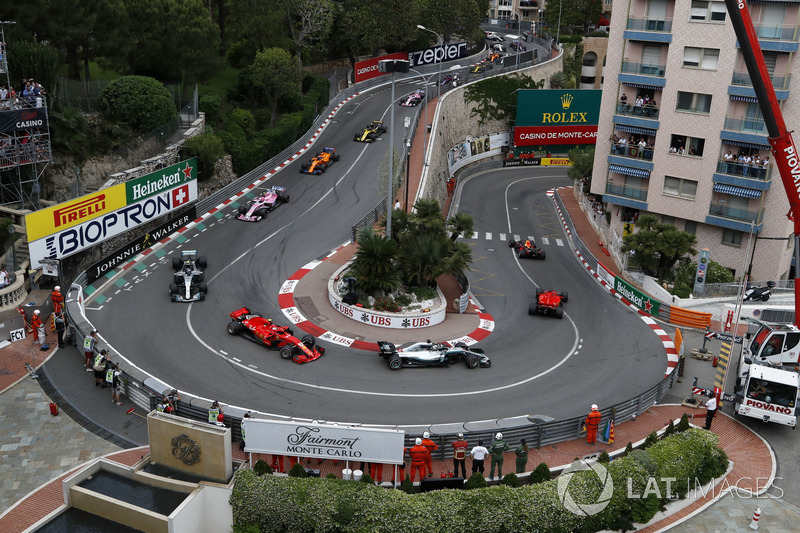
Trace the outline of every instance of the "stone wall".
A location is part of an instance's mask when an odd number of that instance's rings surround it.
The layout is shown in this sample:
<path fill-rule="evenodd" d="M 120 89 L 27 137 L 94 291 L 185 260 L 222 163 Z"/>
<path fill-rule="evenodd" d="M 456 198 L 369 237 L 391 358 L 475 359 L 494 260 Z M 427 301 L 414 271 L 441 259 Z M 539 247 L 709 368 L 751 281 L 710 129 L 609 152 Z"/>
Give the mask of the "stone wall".
<path fill-rule="evenodd" d="M 465 101 L 464 92 L 471 83 L 452 90 L 441 97 L 434 119 L 430 140 L 430 155 L 426 189 L 423 196 L 436 198 L 443 206 L 447 198 L 446 182 L 450 178 L 448 174 L 447 155 L 452 147 L 470 137 L 479 137 L 494 133 L 509 131 L 509 121 L 492 121 L 479 125 L 471 114 L 476 105 Z M 545 88 L 549 88 L 549 78 L 554 74 L 563 70 L 563 54 L 559 54 L 556 58 L 518 72 L 537 81 L 545 79 Z"/>

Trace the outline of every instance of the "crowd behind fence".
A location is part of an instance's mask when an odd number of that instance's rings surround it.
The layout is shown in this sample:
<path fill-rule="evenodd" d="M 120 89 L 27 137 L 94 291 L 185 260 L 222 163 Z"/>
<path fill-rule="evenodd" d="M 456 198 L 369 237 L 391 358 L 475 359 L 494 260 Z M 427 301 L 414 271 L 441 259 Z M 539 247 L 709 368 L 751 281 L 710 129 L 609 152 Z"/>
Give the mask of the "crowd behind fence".
<path fill-rule="evenodd" d="M 452 453 L 448 445 L 460 433 L 464 433 L 472 442 L 480 438 L 489 443 L 496 431 L 502 431 L 507 442 L 517 445 L 522 437 L 536 448 L 578 438 L 583 424 L 583 416 L 559 420 L 541 417 L 522 415 L 517 417 L 463 423 L 394 426 L 406 433 L 406 445 L 413 445 L 413 439 L 428 430 L 440 443 L 437 459 L 450 458 Z M 198 213 L 204 213 L 218 205 L 284 162 L 303 148 L 309 138 L 341 102 L 369 88 L 387 83 L 385 79 L 378 77 L 343 90 L 316 119 L 307 134 L 268 161 L 206 198 L 198 202 L 196 208 Z M 108 345 L 114 361 L 123 360 L 124 392 L 137 407 L 151 410 L 159 399 L 171 386 L 138 368 L 121 354 Z M 643 392 L 615 405 L 601 408 L 604 420 L 614 419 L 617 424 L 641 415 L 647 408 L 657 403 L 672 389 L 675 377 L 674 371 Z M 80 302 L 88 279 L 84 271 L 74 280 L 66 294 L 66 307 L 69 319 L 69 332 L 72 343 L 81 347 L 84 337 L 94 328 L 82 312 Z M 181 393 L 182 398 L 178 405 L 178 415 L 207 422 L 207 413 L 211 403 L 208 399 L 193 396 L 187 393 Z M 234 438 L 240 436 L 240 422 L 247 408 L 222 404 L 226 414 L 225 423 L 234 429 Z M 597 261 L 579 239 L 560 199 L 556 196 L 572 234 L 572 240 L 587 262 L 596 268 Z M 310 423 L 314 420 L 264 413 L 252 412 L 258 418 Z M 497 161 L 477 165 L 468 171 L 475 172 L 481 169 L 499 167 Z M 100 331 L 101 342 L 99 347 L 106 347 Z M 432 73 L 436 66 L 427 69 Z"/>

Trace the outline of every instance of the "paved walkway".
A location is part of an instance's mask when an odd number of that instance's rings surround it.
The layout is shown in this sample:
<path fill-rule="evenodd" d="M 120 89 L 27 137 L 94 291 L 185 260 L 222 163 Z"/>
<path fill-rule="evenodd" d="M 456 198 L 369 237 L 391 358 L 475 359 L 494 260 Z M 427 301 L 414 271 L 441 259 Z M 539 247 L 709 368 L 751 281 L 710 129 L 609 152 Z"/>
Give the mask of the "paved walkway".
<path fill-rule="evenodd" d="M 140 421 L 123 414 L 129 403 L 121 407 L 111 406 L 106 398 L 107 391 L 92 388 L 92 374 L 78 372 L 82 357 L 74 347 L 42 353 L 26 339 L 0 350 L 0 421 L 4 428 L 0 451 L 0 532 L 22 531 L 57 508 L 62 500 L 60 481 L 66 473 L 81 463 L 110 452 L 112 459 L 124 464 L 132 464 L 148 451 L 145 447 L 121 451 L 123 447 L 130 448 L 146 434 Z M 690 519 L 674 531 L 729 531 L 746 529 L 755 503 L 762 507 L 762 531 L 794 531 L 800 517 L 796 508 L 780 500 L 764 497 L 757 500 L 723 497 L 713 505 L 709 496 L 646 527 L 643 531 L 664 531 L 688 516 Z M 696 411 L 675 405 L 653 406 L 636 420 L 616 426 L 616 443 L 605 447 L 589 447 L 580 439 L 531 451 L 528 464 L 529 471 L 542 461 L 552 467 L 568 464 L 575 457 L 604 450 L 611 452 L 625 447 L 629 441 L 636 442 L 686 412 Z M 720 435 L 722 445 L 735 465 L 727 477 L 729 484 L 752 490 L 756 489 L 755 480 L 769 478 L 775 468 L 769 448 L 759 437 L 729 417 L 720 415 L 714 423 L 714 431 Z M 56 372 L 74 371 L 74 381 L 85 380 L 82 397 L 61 401 L 62 411 L 56 418 L 50 415 L 48 405 L 57 391 L 48 390 L 47 380 L 33 381 L 26 373 L 23 363 L 34 360 L 39 367 L 46 356 L 56 354 L 48 364 Z M 601 246 L 591 247 L 598 240 L 590 223 L 569 191 L 564 191 L 562 195 L 579 237 L 601 258 Z M 411 155 L 411 192 L 416 190 L 421 172 L 424 125 L 420 124 Z M 339 474 L 344 467 L 342 463 L 325 462 L 320 466 L 314 461 L 311 467 Z M 452 461 L 437 461 L 434 465 L 435 475 L 452 470 Z M 515 461 L 510 453 L 505 463 L 507 474 Z M 97 436 L 107 424 L 109 428 L 104 438 Z M 81 409 L 70 409 L 70 403 L 81 405 Z M 391 475 L 387 467 L 383 479 L 388 480 Z M 21 499 L 17 504 L 9 510 L 9 504 Z M 692 516 L 709 504 L 709 509 Z M 617 269 L 609 259 L 607 267 Z M 687 350 L 696 347 L 687 342 Z"/>

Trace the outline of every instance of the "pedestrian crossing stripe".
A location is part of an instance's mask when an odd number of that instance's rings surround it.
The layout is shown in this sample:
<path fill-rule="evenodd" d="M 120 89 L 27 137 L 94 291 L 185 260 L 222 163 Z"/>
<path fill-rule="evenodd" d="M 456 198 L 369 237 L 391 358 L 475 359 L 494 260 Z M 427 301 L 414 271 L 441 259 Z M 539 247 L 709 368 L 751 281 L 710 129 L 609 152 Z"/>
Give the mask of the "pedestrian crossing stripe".
<path fill-rule="evenodd" d="M 528 235 L 524 238 L 535 243 L 539 242 L 543 245 L 550 245 L 551 241 L 548 237 L 543 237 L 538 240 L 533 236 Z M 466 240 L 481 240 L 481 232 L 473 231 L 471 234 L 461 237 Z M 483 239 L 488 241 L 495 240 L 495 234 L 492 232 L 483 232 Z M 557 246 L 562 247 L 566 246 L 564 240 L 560 238 L 555 238 L 553 243 Z M 508 234 L 503 233 L 496 234 L 498 239 L 503 242 L 507 242 Z M 519 234 L 513 234 L 512 240 L 517 241 L 521 241 L 525 239 L 522 239 Z"/>
<path fill-rule="evenodd" d="M 549 245 L 549 239 L 545 237 L 541 239 L 542 244 L 545 245 Z"/>

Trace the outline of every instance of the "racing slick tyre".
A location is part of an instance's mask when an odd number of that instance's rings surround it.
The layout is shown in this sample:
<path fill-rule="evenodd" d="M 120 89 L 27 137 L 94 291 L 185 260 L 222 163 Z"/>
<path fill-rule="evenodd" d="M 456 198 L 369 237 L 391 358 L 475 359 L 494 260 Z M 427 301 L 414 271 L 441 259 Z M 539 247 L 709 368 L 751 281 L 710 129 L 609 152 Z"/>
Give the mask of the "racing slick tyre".
<path fill-rule="evenodd" d="M 538 257 L 539 259 L 544 260 L 546 257 L 546 253 L 544 250 L 540 250 Z"/>
<path fill-rule="evenodd" d="M 304 345 L 310 349 L 313 349 L 315 345 L 315 339 L 313 336 L 309 335 L 304 335 L 301 340 L 301 341 Z"/>
<path fill-rule="evenodd" d="M 306 172 L 308 170 L 309 166 L 306 164 L 302 164 L 300 168 L 301 173 L 302 172 Z"/>
<path fill-rule="evenodd" d="M 526 258 L 528 254 L 527 255 L 527 251 L 523 248 L 520 248 L 518 255 L 519 258 Z"/>
<path fill-rule="evenodd" d="M 268 211 L 266 208 L 261 208 L 257 210 L 256 214 L 262 218 L 266 218 Z"/>
<path fill-rule="evenodd" d="M 536 289 L 536 294 L 537 296 L 544 293 L 545 291 L 543 289 L 539 288 Z"/>
<path fill-rule="evenodd" d="M 198 289 L 200 293 L 206 294 L 208 291 L 207 284 L 204 282 L 200 282 L 198 286 Z"/>
<path fill-rule="evenodd" d="M 206 268 L 207 266 L 207 258 L 204 256 L 199 256 L 197 260 L 197 265 L 201 268 Z"/>
<path fill-rule="evenodd" d="M 177 294 L 178 292 L 178 288 L 177 284 L 173 283 L 169 286 L 170 295 L 171 294 Z"/>
<path fill-rule="evenodd" d="M 288 346 L 284 346 L 280 351 L 280 357 L 283 359 L 291 359 L 292 355 L 292 348 Z"/>
<path fill-rule="evenodd" d="M 327 167 L 325 166 L 320 166 L 319 174 L 320 172 L 320 174 L 325 173 Z"/>
<path fill-rule="evenodd" d="M 247 211 L 248 210 L 246 206 L 242 205 L 243 206 L 239 206 L 238 210 L 238 214 L 241 215 L 246 215 Z"/>
<path fill-rule="evenodd" d="M 369 142 L 373 142 L 376 140 L 377 136 L 375 133 L 370 133 L 367 138 L 367 139 Z"/>
<path fill-rule="evenodd" d="M 566 291 L 564 291 L 560 293 L 563 302 L 568 302 L 568 292 Z"/>
<path fill-rule="evenodd" d="M 559 319 L 562 319 L 563 317 L 563 312 L 564 314 L 563 308 L 559 307 L 554 310 L 554 316 Z"/>
<path fill-rule="evenodd" d="M 201 270 L 201 272 L 194 276 L 193 281 L 196 282 L 200 282 L 204 281 L 204 274 Z"/>
<path fill-rule="evenodd" d="M 334 162 L 335 161 L 339 161 L 340 156 L 338 154 L 334 154 L 332 158 Z"/>
<path fill-rule="evenodd" d="M 179 285 L 183 283 L 184 279 L 183 275 L 178 273 L 175 273 L 173 279 L 174 283 L 177 285 Z"/>
<path fill-rule="evenodd" d="M 531 304 L 529 305 L 529 309 L 528 311 L 529 315 L 535 315 L 539 314 L 537 304 Z"/>
<path fill-rule="evenodd" d="M 240 333 L 244 328 L 243 324 L 237 321 L 232 321 L 226 326 L 227 332 L 231 335 L 236 335 Z"/>
<path fill-rule="evenodd" d="M 466 363 L 468 368 L 473 369 L 478 368 L 479 364 L 480 364 L 479 357 L 476 355 L 472 355 L 467 359 Z"/>
<path fill-rule="evenodd" d="M 514 247 L 516 243 L 516 241 L 512 239 L 511 238 L 508 242 L 508 246 L 510 247 Z"/>
<path fill-rule="evenodd" d="M 402 362 L 400 358 L 397 354 L 393 354 L 393 355 L 389 357 L 388 362 L 389 368 L 392 370 L 400 370 L 402 367 Z"/>
<path fill-rule="evenodd" d="M 182 263 L 180 258 L 178 257 L 173 257 L 172 260 L 172 266 L 174 271 L 178 271 L 180 268 Z"/>

